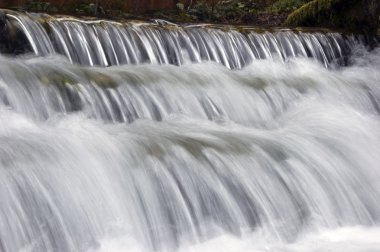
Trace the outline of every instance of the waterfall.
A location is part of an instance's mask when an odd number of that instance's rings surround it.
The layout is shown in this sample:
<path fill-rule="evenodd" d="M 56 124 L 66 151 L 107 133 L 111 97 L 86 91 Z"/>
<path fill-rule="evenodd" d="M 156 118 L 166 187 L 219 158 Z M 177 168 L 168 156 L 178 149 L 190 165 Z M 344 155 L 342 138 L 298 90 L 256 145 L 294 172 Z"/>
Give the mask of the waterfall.
<path fill-rule="evenodd" d="M 377 251 L 380 246 L 380 170 L 378 158 L 380 154 L 380 48 L 369 50 L 353 37 L 334 32 L 298 32 L 289 30 L 259 31 L 250 27 L 221 29 L 211 25 L 195 25 L 179 26 L 161 21 L 155 23 L 135 22 L 124 24 L 108 21 L 88 21 L 8 12 L 6 30 L 27 43 L 17 56 L 4 52 L 0 58 L 0 251 L 76 252 L 151 251 L 315 251 Z"/>
<path fill-rule="evenodd" d="M 140 22 L 120 23 L 108 21 L 84 21 L 72 18 L 54 18 L 47 16 L 22 15 L 8 14 L 8 18 L 14 26 L 21 31 L 29 43 L 34 54 L 44 56 L 58 54 L 65 55 L 71 63 L 77 63 L 90 66 L 104 66 L 145 63 L 182 65 L 191 62 L 197 63 L 211 61 L 220 63 L 231 69 L 240 69 L 248 65 L 254 60 L 279 58 L 283 61 L 296 57 L 311 57 L 327 66 L 332 62 L 344 61 L 354 42 L 352 38 L 347 41 L 342 34 L 331 32 L 296 32 L 284 29 L 263 32 L 247 27 L 236 28 L 232 27 L 224 27 L 224 30 L 211 25 L 191 25 L 179 26 L 168 22 L 158 21 L 152 23 Z"/>

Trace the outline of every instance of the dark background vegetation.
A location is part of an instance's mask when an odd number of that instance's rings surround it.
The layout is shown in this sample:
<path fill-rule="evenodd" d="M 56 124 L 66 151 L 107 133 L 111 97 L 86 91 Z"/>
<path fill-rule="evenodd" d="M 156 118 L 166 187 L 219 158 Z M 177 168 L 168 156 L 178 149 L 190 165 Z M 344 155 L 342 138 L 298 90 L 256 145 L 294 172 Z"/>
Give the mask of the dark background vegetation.
<path fill-rule="evenodd" d="M 286 18 L 288 14 L 311 0 L 32 0 L 0 0 L 0 8 L 8 8 L 18 10 L 44 12 L 62 14 L 94 16 L 112 18 L 130 18 L 149 17 L 162 18 L 177 22 L 198 22 L 239 23 L 252 23 L 266 25 L 272 25 L 281 24 Z"/>
<path fill-rule="evenodd" d="M 77 16 L 90 16 L 113 19 L 142 19 L 159 18 L 180 23 L 208 22 L 226 24 L 243 24 L 267 26 L 304 26 L 335 27 L 367 31 L 372 33 L 378 31 L 380 8 L 380 0 L 0 0 L 0 8 L 7 8 L 21 11 L 42 12 L 53 14 L 65 14 Z"/>

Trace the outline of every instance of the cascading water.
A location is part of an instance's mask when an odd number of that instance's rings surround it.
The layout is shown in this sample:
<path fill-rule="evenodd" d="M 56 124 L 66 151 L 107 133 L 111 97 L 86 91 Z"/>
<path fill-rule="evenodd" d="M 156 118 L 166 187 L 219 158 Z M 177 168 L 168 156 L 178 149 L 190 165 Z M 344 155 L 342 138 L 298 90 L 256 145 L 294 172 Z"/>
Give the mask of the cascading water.
<path fill-rule="evenodd" d="M 37 56 L 0 57 L 0 219 L 0 251 L 319 251 L 380 251 L 380 169 L 379 165 L 380 143 L 380 50 L 366 51 L 362 45 L 337 33 L 297 33 L 290 31 L 277 31 L 260 34 L 254 31 L 226 31 L 205 27 L 180 27 L 140 24 L 123 25 L 109 22 L 82 22 L 77 20 L 48 18 L 43 24 L 35 18 L 11 12 L 7 17 L 9 24 L 18 24 L 19 31 L 30 44 L 25 47 Z M 339 67 L 341 61 L 349 62 L 349 66 Z"/>
<path fill-rule="evenodd" d="M 182 65 L 188 62 L 200 63 L 206 61 L 213 61 L 222 64 L 231 69 L 239 69 L 250 64 L 253 60 L 278 58 L 284 61 L 294 57 L 310 57 L 323 63 L 327 66 L 332 62 L 341 61 L 348 52 L 354 41 L 345 39 L 340 33 L 302 32 L 297 33 L 287 30 L 277 30 L 273 32 L 259 32 L 248 27 L 242 27 L 236 29 L 230 26 L 226 32 L 209 25 L 190 26 L 178 26 L 162 21 L 156 21 L 156 23 L 147 23 L 139 22 L 124 24 L 106 21 L 83 21 L 71 18 L 61 18 L 55 19 L 48 16 L 40 16 L 8 14 L 9 19 L 8 24 L 21 31 L 30 45 L 30 49 L 34 54 L 42 56 L 57 54 L 65 55 L 71 63 L 78 63 L 91 66 L 102 66 L 149 63 Z"/>

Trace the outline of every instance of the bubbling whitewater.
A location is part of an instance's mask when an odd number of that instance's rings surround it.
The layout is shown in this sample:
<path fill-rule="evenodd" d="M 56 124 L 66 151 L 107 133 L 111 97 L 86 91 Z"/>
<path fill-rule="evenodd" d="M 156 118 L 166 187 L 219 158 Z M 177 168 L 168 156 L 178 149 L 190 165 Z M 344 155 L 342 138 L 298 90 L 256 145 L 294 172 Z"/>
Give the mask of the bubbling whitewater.
<path fill-rule="evenodd" d="M 346 41 L 350 46 L 349 66 L 343 67 L 336 65 L 342 55 L 336 54 L 327 69 L 325 61 L 300 55 L 282 60 L 278 57 L 250 61 L 239 70 L 232 70 L 226 64 L 214 60 L 203 62 L 185 62 L 179 66 L 168 64 L 119 65 L 110 67 L 78 65 L 67 55 L 49 52 L 45 55 L 12 57 L 0 55 L 0 251 L 85 251 L 92 252 L 117 251 L 379 251 L 380 219 L 380 119 L 380 50 L 367 51 L 362 45 Z M 46 40 L 41 40 L 33 48 L 41 48 Z M 326 48 L 336 43 L 330 40 Z"/>

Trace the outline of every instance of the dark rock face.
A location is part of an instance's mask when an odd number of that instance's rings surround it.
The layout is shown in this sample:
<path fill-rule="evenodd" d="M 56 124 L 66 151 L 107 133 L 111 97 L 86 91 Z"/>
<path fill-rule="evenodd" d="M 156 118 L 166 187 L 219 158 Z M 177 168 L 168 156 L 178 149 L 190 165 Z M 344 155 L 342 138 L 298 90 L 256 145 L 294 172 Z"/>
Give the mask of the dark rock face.
<path fill-rule="evenodd" d="M 4 12 L 0 10 L 0 52 L 1 52 L 5 51 L 3 47 L 5 47 L 6 41 L 6 16 Z"/>
<path fill-rule="evenodd" d="M 108 8 L 113 8 L 117 7 L 127 11 L 137 10 L 138 11 L 157 10 L 171 8 L 175 8 L 175 4 L 179 1 L 173 0 L 98 0 L 99 5 Z M 66 8 L 70 9 L 69 5 L 76 6 L 83 4 L 90 4 L 96 2 L 93 0 L 48 0 L 49 4 L 53 6 Z M 0 0 L 0 8 L 8 8 L 16 6 L 22 6 L 32 1 L 24 0 Z M 43 0 L 38 2 L 44 2 Z"/>
<path fill-rule="evenodd" d="M 380 0 L 314 0 L 289 15 L 288 19 L 286 20 L 285 25 L 292 26 L 307 26 L 334 27 L 350 29 L 359 31 L 370 34 L 375 34 L 379 23 L 380 5 Z"/>
<path fill-rule="evenodd" d="M 4 11 L 0 10 L 0 26 L 4 24 L 5 24 L 5 22 L 6 16 Z"/>
<path fill-rule="evenodd" d="M 0 10 L 0 53 L 5 54 L 11 54 L 15 55 L 30 52 L 32 51 L 31 47 L 24 33 L 19 30 L 18 26 L 9 20 L 6 15 L 5 11 Z"/>

